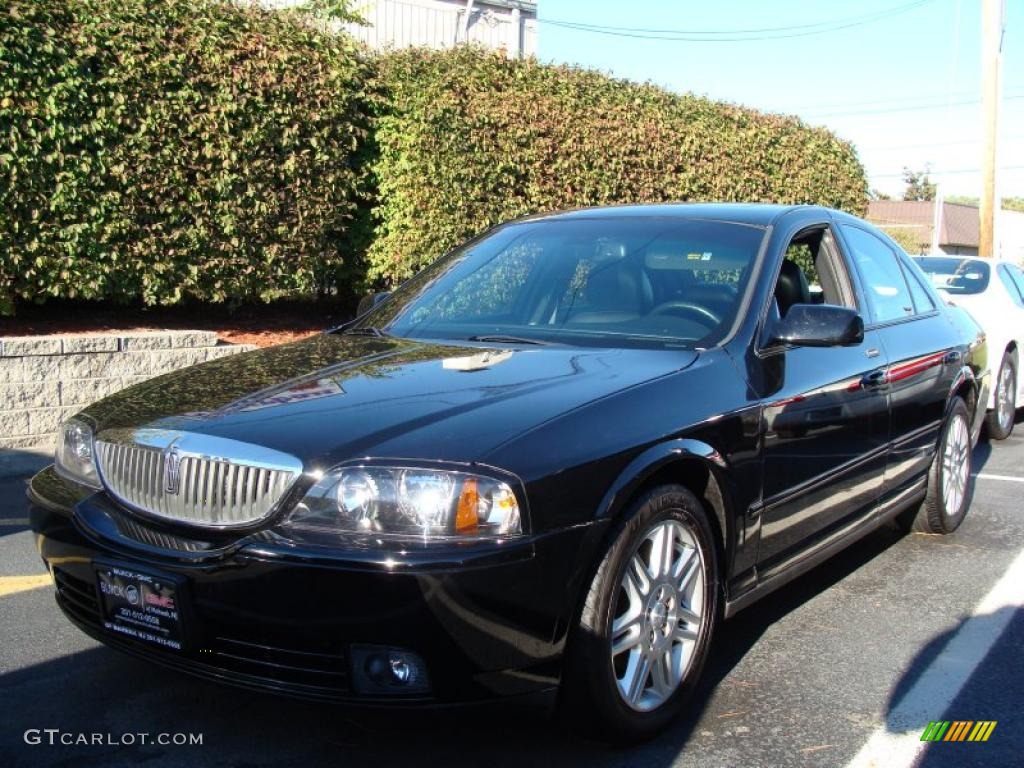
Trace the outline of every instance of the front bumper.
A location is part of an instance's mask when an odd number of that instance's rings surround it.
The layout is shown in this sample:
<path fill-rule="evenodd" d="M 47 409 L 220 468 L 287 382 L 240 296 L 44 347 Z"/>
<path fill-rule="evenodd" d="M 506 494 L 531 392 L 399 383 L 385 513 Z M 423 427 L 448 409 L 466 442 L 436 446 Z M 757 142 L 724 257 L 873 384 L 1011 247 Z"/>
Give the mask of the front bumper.
<path fill-rule="evenodd" d="M 572 570 L 587 528 L 575 528 L 529 539 L 501 549 L 393 554 L 384 559 L 360 552 L 310 550 L 270 536 L 252 535 L 239 545 L 214 547 L 139 523 L 103 495 L 81 496 L 49 468 L 32 479 L 30 521 L 43 559 L 55 580 L 57 604 L 78 627 L 100 641 L 153 662 L 221 682 L 307 698 L 336 700 L 371 705 L 413 705 L 459 703 L 549 691 L 557 685 L 571 599 Z M 103 626 L 94 566 L 97 559 L 179 579 L 185 643 L 179 652 L 110 632 Z M 387 646 L 413 651 L 424 660 L 431 686 L 428 694 L 358 694 L 350 649 L 355 645 Z"/>

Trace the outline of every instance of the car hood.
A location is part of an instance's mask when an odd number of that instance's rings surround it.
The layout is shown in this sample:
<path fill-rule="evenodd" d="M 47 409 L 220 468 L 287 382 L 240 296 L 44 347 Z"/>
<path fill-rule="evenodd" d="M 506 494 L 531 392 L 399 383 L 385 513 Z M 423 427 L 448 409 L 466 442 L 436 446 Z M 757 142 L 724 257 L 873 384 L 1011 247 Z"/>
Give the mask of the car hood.
<path fill-rule="evenodd" d="M 262 445 L 292 454 L 303 461 L 307 469 L 323 468 L 354 457 L 426 458 L 455 461 L 483 460 L 492 448 L 556 416 L 616 392 L 689 366 L 698 356 L 692 351 L 571 348 L 555 346 L 507 349 L 328 334 L 322 334 L 303 341 L 227 357 L 152 379 L 92 405 L 84 412 L 99 433 L 108 428 L 152 428 L 182 430 Z"/>

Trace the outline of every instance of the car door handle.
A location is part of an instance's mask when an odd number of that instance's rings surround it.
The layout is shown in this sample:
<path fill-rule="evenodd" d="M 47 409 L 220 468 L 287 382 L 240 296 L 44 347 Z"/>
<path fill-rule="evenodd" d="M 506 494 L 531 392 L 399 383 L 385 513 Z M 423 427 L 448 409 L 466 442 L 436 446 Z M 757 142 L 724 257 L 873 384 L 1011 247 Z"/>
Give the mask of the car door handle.
<path fill-rule="evenodd" d="M 880 351 L 878 348 L 870 348 L 865 351 L 866 357 L 871 358 L 879 357 Z"/>
<path fill-rule="evenodd" d="M 864 375 L 861 380 L 862 387 L 865 389 L 877 389 L 887 385 L 887 372 L 883 367 L 872 371 Z"/>

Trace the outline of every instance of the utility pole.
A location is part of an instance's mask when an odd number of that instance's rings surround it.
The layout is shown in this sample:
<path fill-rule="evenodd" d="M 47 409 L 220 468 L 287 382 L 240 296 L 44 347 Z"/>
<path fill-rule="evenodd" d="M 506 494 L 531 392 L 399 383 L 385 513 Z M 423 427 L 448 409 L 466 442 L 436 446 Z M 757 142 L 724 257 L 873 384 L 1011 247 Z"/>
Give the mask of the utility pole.
<path fill-rule="evenodd" d="M 944 203 L 941 185 L 936 184 L 936 193 L 933 202 L 933 214 L 932 235 L 929 253 L 932 255 L 943 255 L 940 248 L 941 238 L 941 231 L 943 219 L 943 209 Z"/>
<path fill-rule="evenodd" d="M 979 255 L 985 257 L 996 256 L 998 247 L 996 236 L 996 213 L 1001 204 L 997 195 L 998 152 L 998 124 L 1001 90 L 1001 79 L 1004 0 L 983 0 L 982 17 L 982 100 L 984 131 L 984 145 L 982 163 L 982 189 L 979 212 Z"/>

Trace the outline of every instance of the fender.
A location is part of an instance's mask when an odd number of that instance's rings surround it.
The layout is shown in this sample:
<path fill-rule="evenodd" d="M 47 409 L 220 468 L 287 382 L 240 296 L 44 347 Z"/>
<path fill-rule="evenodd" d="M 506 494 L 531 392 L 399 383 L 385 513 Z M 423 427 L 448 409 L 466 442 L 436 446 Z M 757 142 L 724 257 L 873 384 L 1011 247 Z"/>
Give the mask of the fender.
<path fill-rule="evenodd" d="M 947 413 L 950 404 L 957 391 L 966 383 L 970 384 L 974 393 L 974 409 L 971 415 L 972 422 L 971 427 L 971 441 L 973 446 L 979 438 L 987 409 L 988 393 L 984 391 L 984 381 L 979 380 L 975 375 L 973 370 L 967 365 L 963 365 L 956 373 L 947 394 L 946 407 Z"/>
<path fill-rule="evenodd" d="M 629 498 L 636 489 L 661 468 L 681 458 L 690 457 L 719 470 L 728 470 L 728 464 L 719 452 L 707 443 L 692 438 L 681 438 L 660 443 L 650 447 L 638 456 L 620 473 L 604 496 L 598 508 L 595 520 L 606 520 L 616 514 L 621 508 L 625 499 Z M 727 537 L 728 527 L 723 515 L 719 514 L 718 521 L 723 537 Z M 723 492 L 722 479 L 718 474 L 714 474 L 715 480 Z"/>
<path fill-rule="evenodd" d="M 978 383 L 973 371 L 968 365 L 963 365 L 954 376 L 947 395 L 947 403 L 951 399 L 964 383 L 969 381 L 974 389 L 976 396 L 978 393 Z"/>
<path fill-rule="evenodd" d="M 578 563 L 569 582 L 564 620 L 559 622 L 552 639 L 556 643 L 564 640 L 574 618 L 579 612 L 591 572 L 595 564 L 592 554 L 601 544 L 613 519 L 623 508 L 634 492 L 660 469 L 683 458 L 690 458 L 701 463 L 710 470 L 728 470 L 728 464 L 719 452 L 707 443 L 692 438 L 680 438 L 666 441 L 649 447 L 631 461 L 612 483 L 600 502 L 586 537 L 581 545 Z M 716 509 L 715 516 L 721 531 L 723 550 L 729 560 L 729 529 L 725 516 Z M 728 487 L 727 474 L 711 472 L 723 497 L 732 496 L 732 489 Z M 722 506 L 730 505 L 730 500 L 722 498 Z"/>

